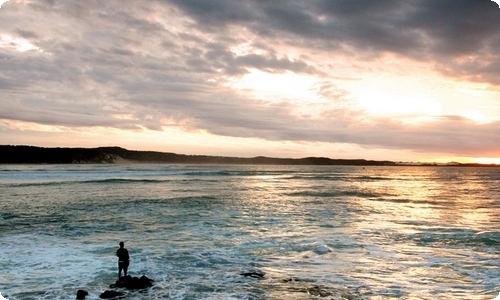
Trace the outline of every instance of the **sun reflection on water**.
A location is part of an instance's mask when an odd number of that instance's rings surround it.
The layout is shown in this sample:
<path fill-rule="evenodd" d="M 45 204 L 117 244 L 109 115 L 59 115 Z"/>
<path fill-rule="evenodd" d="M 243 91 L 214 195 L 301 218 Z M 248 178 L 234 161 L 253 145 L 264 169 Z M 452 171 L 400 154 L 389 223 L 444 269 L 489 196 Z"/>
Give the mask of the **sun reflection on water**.
<path fill-rule="evenodd" d="M 494 216 L 488 208 L 496 203 L 494 196 L 478 199 L 477 195 L 484 195 L 487 188 L 483 180 L 475 175 L 472 170 L 457 169 L 450 172 L 449 168 L 444 169 L 419 167 L 406 169 L 385 169 L 384 171 L 376 170 L 372 174 L 366 175 L 380 178 L 380 180 L 357 182 L 357 188 L 368 191 L 376 196 L 369 198 L 361 198 L 357 199 L 360 205 L 367 210 L 379 212 L 379 214 L 371 214 L 375 219 L 371 223 L 377 227 L 397 228 L 404 231 L 415 230 L 415 224 L 419 224 L 418 228 L 425 224 L 430 227 L 444 225 L 451 227 L 465 226 L 470 227 L 481 227 L 483 222 L 488 223 L 493 221 Z"/>

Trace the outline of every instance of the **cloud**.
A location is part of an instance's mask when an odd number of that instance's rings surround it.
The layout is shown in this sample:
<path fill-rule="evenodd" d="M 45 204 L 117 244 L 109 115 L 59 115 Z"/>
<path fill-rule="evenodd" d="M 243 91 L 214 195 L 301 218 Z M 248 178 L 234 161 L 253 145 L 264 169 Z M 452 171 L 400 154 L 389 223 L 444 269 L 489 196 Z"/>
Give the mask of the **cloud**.
<path fill-rule="evenodd" d="M 233 25 L 246 28 L 262 37 L 273 39 L 283 39 L 290 43 L 306 45 L 310 48 L 320 48 L 334 50 L 351 48 L 373 55 L 379 55 L 389 52 L 419 60 L 433 60 L 437 63 L 446 65 L 444 69 L 459 70 L 466 77 L 498 84 L 498 79 L 482 73 L 494 70 L 498 76 L 498 70 L 494 67 L 498 60 L 497 50 L 500 45 L 500 12 L 490 0 L 474 1 L 434 1 L 430 0 L 406 1 L 385 0 L 381 1 L 364 1 L 360 0 L 340 1 L 317 0 L 313 1 L 274 1 L 270 2 L 254 1 L 212 1 L 208 4 L 200 5 L 199 1 L 171 0 L 180 8 L 194 19 L 199 26 L 205 26 L 212 31 L 229 30 Z M 467 58 L 478 61 L 487 56 L 493 61 L 483 61 L 484 69 L 468 69 L 460 66 L 460 61 Z"/>
<path fill-rule="evenodd" d="M 204 1 L 190 0 L 126 1 L 40 1 L 13 1 L 2 7 L 0 22 L 0 119 L 82 128 L 96 126 L 135 130 L 146 129 L 161 131 L 166 127 L 177 126 L 189 131 L 205 131 L 216 135 L 256 138 L 273 141 L 280 140 L 359 144 L 363 146 L 424 151 L 431 149 L 445 153 L 455 153 L 460 144 L 465 154 L 477 154 L 487 148 L 499 148 L 498 123 L 478 124 L 452 113 L 436 115 L 433 120 L 417 124 L 409 124 L 400 119 L 372 115 L 355 104 L 352 91 L 344 87 L 345 82 L 358 80 L 381 60 L 388 56 L 410 63 L 420 63 L 452 79 L 488 84 L 497 89 L 500 84 L 500 10 L 489 0 L 468 1 L 396 0 L 367 1 L 289 0 L 266 1 L 248 0 L 238 1 L 222 0 Z M 298 74 L 312 78 L 316 84 L 305 88 L 318 98 L 309 102 L 289 95 L 271 98 L 256 94 L 244 88 L 236 88 L 233 83 L 243 80 L 253 70 L 273 74 Z"/>

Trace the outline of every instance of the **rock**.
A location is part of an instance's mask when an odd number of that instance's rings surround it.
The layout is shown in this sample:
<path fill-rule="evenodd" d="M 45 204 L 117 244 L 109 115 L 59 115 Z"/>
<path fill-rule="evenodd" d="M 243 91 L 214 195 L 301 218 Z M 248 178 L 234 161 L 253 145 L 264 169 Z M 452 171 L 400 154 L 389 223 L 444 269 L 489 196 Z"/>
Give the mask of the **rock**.
<path fill-rule="evenodd" d="M 102 299 L 111 299 L 111 298 L 124 296 L 126 294 L 116 291 L 112 290 L 108 290 L 104 292 L 99 296 Z"/>
<path fill-rule="evenodd" d="M 260 279 L 264 278 L 265 274 L 263 271 L 257 270 L 258 271 L 254 271 L 241 273 L 239 274 L 246 277 L 250 277 Z"/>
<path fill-rule="evenodd" d="M 153 285 L 153 280 L 149 278 L 144 275 L 143 276 L 139 278 L 128 275 L 128 276 L 120 278 L 121 279 L 117 280 L 115 284 L 110 286 L 110 287 L 114 288 L 119 287 L 119 288 L 132 289 L 142 289 L 150 287 Z"/>
<path fill-rule="evenodd" d="M 332 295 L 332 292 L 329 291 L 321 287 L 317 286 L 314 286 L 307 289 L 308 293 L 311 295 L 322 297 L 327 297 Z"/>
<path fill-rule="evenodd" d="M 76 295 L 76 299 L 85 299 L 85 298 L 88 294 L 88 292 L 84 290 L 78 290 Z"/>
<path fill-rule="evenodd" d="M 353 293 L 345 288 L 336 288 L 324 286 L 314 286 L 307 288 L 307 292 L 311 295 L 316 296 L 322 298 L 335 299 L 358 300 L 367 299 L 358 293 Z"/>

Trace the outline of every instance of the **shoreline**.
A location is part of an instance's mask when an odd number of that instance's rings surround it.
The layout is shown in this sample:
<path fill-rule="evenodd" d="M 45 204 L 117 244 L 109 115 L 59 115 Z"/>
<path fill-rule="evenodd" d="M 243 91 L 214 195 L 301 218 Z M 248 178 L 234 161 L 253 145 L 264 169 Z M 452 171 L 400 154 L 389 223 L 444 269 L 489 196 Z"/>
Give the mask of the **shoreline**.
<path fill-rule="evenodd" d="M 118 147 L 76 148 L 49 148 L 33 146 L 7 145 L 0 145 L 0 164 L 142 164 L 206 164 L 239 165 L 310 165 L 341 166 L 398 166 L 402 167 L 417 166 L 448 167 L 500 167 L 500 165 L 494 164 L 467 163 L 463 164 L 455 162 L 443 163 L 417 163 L 369 160 L 363 159 L 335 159 L 323 157 L 289 158 L 279 158 L 260 156 L 250 158 L 200 155 L 189 155 L 166 152 L 129 150 L 124 148 Z"/>

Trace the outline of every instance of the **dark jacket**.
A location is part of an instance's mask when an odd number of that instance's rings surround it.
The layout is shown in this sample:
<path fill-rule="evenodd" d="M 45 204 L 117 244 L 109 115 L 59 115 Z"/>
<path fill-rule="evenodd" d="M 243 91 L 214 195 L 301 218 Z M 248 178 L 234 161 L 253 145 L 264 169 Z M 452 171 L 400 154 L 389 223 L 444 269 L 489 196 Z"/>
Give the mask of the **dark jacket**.
<path fill-rule="evenodd" d="M 129 257 L 128 250 L 124 248 L 119 248 L 116 253 L 120 262 L 127 262 L 129 261 Z"/>

